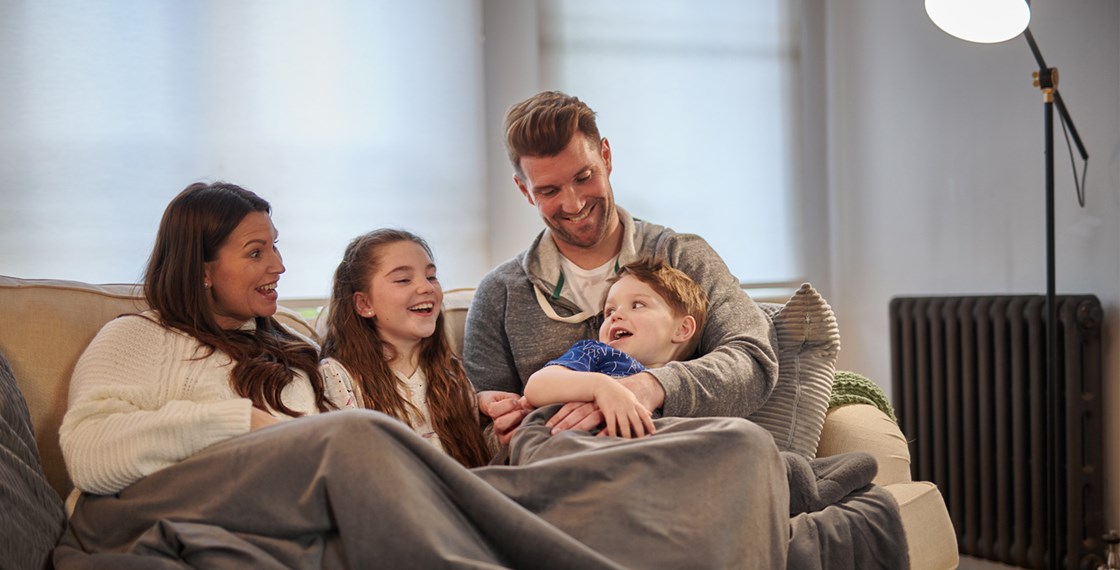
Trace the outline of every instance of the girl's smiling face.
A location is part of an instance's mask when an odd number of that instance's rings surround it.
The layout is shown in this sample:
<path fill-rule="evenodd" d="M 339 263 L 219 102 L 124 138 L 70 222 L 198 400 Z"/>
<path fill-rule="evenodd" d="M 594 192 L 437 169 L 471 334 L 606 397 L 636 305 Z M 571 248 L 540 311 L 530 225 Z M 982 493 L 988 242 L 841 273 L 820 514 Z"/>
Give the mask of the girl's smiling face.
<path fill-rule="evenodd" d="M 249 212 L 219 248 L 215 259 L 204 263 L 204 277 L 211 296 L 211 308 L 215 320 L 222 329 L 237 329 L 252 318 L 273 316 L 277 309 L 277 297 L 276 287 L 280 275 L 286 270 L 276 243 L 278 233 L 265 212 Z"/>
<path fill-rule="evenodd" d="M 401 354 L 409 354 L 421 340 L 434 334 L 443 298 L 442 288 L 436 276 L 436 267 L 432 259 L 420 244 L 410 241 L 399 241 L 379 247 L 375 253 L 377 257 L 373 273 L 364 291 L 356 293 L 354 297 L 355 309 L 360 316 L 375 319 L 377 334 L 382 341 L 392 346 Z"/>

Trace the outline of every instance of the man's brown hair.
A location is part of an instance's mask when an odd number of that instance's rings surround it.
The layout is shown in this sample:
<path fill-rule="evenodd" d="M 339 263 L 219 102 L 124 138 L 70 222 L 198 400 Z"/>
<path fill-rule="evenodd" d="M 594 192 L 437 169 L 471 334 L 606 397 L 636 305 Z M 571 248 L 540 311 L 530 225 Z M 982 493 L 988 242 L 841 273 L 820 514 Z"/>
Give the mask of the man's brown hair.
<path fill-rule="evenodd" d="M 675 359 L 684 359 L 690 357 L 697 349 L 706 320 L 708 308 L 708 298 L 706 293 L 693 279 L 683 272 L 668 265 L 664 260 L 646 257 L 622 266 L 610 281 L 612 284 L 628 274 L 653 288 L 664 299 L 677 317 L 692 316 L 696 325 L 693 337 L 676 352 Z"/>
<path fill-rule="evenodd" d="M 505 123 L 506 145 L 508 156 L 517 174 L 524 177 L 519 161 L 523 156 L 541 157 L 556 156 L 566 147 L 577 132 L 581 133 L 599 150 L 601 139 L 596 123 L 595 112 L 577 98 L 558 91 L 544 91 L 515 105 L 507 112 Z"/>

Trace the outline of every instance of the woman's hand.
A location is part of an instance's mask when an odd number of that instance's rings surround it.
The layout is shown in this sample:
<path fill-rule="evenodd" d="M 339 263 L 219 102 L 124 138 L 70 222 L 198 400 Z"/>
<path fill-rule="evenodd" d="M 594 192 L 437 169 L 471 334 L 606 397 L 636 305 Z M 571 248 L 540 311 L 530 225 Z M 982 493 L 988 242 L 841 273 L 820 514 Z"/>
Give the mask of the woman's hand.
<path fill-rule="evenodd" d="M 268 412 L 256 407 L 251 408 L 250 431 L 252 431 L 266 427 L 280 422 L 280 420 Z"/>

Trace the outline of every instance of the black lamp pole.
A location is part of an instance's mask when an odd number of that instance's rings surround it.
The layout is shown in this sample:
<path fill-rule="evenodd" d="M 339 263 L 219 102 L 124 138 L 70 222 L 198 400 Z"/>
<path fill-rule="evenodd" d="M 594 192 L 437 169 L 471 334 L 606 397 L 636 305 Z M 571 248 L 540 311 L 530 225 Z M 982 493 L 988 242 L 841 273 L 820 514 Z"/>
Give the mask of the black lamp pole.
<path fill-rule="evenodd" d="M 1088 155 L 1058 91 L 1058 70 L 1047 66 L 1028 26 L 1023 33 L 1040 68 L 1034 75 L 1034 86 L 1042 90 L 1044 97 L 1044 124 L 1046 248 L 1046 273 L 1047 279 L 1045 304 L 1047 312 L 1046 328 L 1047 332 L 1047 366 L 1045 404 L 1046 447 L 1045 462 L 1054 492 L 1046 494 L 1046 524 L 1047 568 L 1058 569 L 1060 547 L 1057 529 L 1059 523 L 1055 493 L 1064 491 L 1057 488 L 1065 458 L 1057 457 L 1056 448 L 1057 424 L 1059 395 L 1057 382 L 1058 374 L 1057 358 L 1058 352 L 1056 292 L 1055 247 L 1053 126 L 1053 110 L 1056 103 L 1060 117 L 1077 147 L 1083 160 L 1088 160 Z"/>

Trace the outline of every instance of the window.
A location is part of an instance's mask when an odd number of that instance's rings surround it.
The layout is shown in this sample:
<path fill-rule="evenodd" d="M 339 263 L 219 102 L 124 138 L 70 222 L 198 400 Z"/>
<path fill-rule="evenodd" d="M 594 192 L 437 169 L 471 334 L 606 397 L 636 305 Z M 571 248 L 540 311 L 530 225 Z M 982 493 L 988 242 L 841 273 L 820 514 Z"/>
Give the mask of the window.
<path fill-rule="evenodd" d="M 613 143 L 615 170 L 612 179 L 618 203 L 634 215 L 706 237 L 741 279 L 754 282 L 798 279 L 804 272 L 793 238 L 794 117 L 799 59 L 796 9 L 779 0 L 492 0 L 407 2 L 348 0 L 258 2 L 105 2 L 14 0 L 0 3 L 0 273 L 21 277 L 71 279 L 97 283 L 139 281 L 164 207 L 179 190 L 196 180 L 224 180 L 245 186 L 271 201 L 288 270 L 279 287 L 283 298 L 327 296 L 333 270 L 350 238 L 379 226 L 404 227 L 426 237 L 434 248 L 445 287 L 472 286 L 492 267 L 526 246 L 541 224 L 531 213 L 513 238 L 502 200 L 519 202 L 496 133 L 506 106 L 544 88 L 558 88 L 581 97 L 599 112 L 601 130 Z M 483 13 L 530 9 L 539 34 L 507 51 L 533 52 L 530 72 L 516 88 L 495 91 L 486 76 L 498 72 L 485 43 L 518 32 L 515 25 L 488 31 Z"/>
<path fill-rule="evenodd" d="M 540 14 L 542 83 L 578 96 L 598 112 L 600 132 L 612 142 L 614 169 L 612 182 L 618 204 L 635 216 L 705 237 L 743 282 L 779 282 L 799 279 L 804 274 L 793 237 L 794 156 L 799 72 L 798 15 L 785 0 L 707 0 L 699 3 L 664 0 L 551 0 L 543 3 Z"/>
<path fill-rule="evenodd" d="M 24 278 L 57 278 L 96 282 L 139 281 L 164 207 L 175 194 L 195 180 L 224 180 L 247 187 L 271 202 L 288 271 L 279 285 L 283 297 L 327 296 L 332 272 L 350 238 L 381 225 L 408 228 L 430 239 L 447 283 L 474 283 L 489 267 L 485 248 L 483 127 L 479 3 L 323 0 L 312 2 L 101 2 L 24 0 L 0 4 L 0 221 L 0 272 Z"/>

